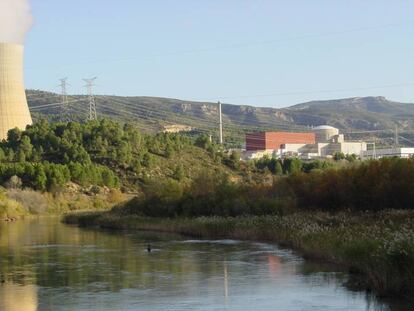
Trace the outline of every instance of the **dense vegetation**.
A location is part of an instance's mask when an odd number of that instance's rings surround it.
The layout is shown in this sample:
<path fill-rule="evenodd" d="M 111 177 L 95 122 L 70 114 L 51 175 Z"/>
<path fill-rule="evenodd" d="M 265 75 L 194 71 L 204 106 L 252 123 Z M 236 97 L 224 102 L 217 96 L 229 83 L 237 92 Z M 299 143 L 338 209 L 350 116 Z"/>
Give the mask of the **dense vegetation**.
<path fill-rule="evenodd" d="M 161 159 L 171 159 L 177 153 L 186 148 L 187 153 L 193 152 L 191 139 L 183 136 L 170 134 L 146 135 L 136 128 L 128 124 L 123 125 L 109 120 L 104 119 L 83 124 L 74 122 L 64 123 L 50 123 L 44 120 L 27 127 L 25 131 L 14 129 L 9 131 L 7 141 L 0 142 L 0 184 L 16 187 L 28 187 L 38 190 L 52 190 L 64 186 L 69 180 L 81 185 L 98 185 L 116 188 L 131 181 L 135 182 L 140 178 L 144 178 L 155 168 L 163 164 Z M 181 166 L 176 164 L 171 173 L 177 178 L 182 178 L 184 174 Z"/>
<path fill-rule="evenodd" d="M 373 160 L 359 163 L 355 165 L 337 170 L 333 169 L 322 171 L 314 171 L 308 174 L 300 173 L 293 175 L 285 180 L 285 186 L 294 196 L 297 202 L 297 206 L 303 208 L 322 209 L 330 211 L 348 208 L 354 210 L 365 210 L 380 211 L 386 209 L 407 209 L 414 210 L 414 193 L 412 190 L 414 186 L 414 158 L 407 159 L 393 158 L 386 158 L 379 160 Z"/>
<path fill-rule="evenodd" d="M 206 135 L 193 136 L 161 133 L 153 135 L 143 133 L 142 130 L 130 124 L 123 124 L 106 119 L 84 123 L 73 122 L 65 123 L 52 123 L 42 120 L 22 131 L 16 128 L 9 131 L 7 140 L 0 143 L 0 184 L 9 188 L 30 188 L 43 191 L 53 191 L 63 188 L 70 180 L 82 186 L 94 185 L 128 189 L 136 191 L 147 184 L 155 185 L 152 181 L 178 181 L 181 186 L 188 186 L 202 171 L 207 170 L 219 174 L 224 174 L 237 179 L 249 179 L 254 175 L 259 180 L 266 175 L 287 175 L 300 171 L 308 172 L 315 169 L 325 169 L 331 167 L 333 163 L 324 161 L 304 162 L 294 158 L 283 161 L 269 158 L 265 158 L 255 161 L 241 162 L 239 152 L 227 153 Z"/>
<path fill-rule="evenodd" d="M 293 173 L 285 177 L 274 175 L 272 183 L 267 184 L 254 182 L 234 183 L 224 174 L 211 173 L 206 171 L 201 174 L 187 187 L 174 180 L 167 180 L 149 184 L 144 187 L 144 196 L 138 197 L 123 207 L 127 213 L 153 217 L 196 216 L 223 216 L 268 215 L 283 214 L 296 208 L 308 210 L 313 209 L 331 211 L 352 209 L 356 211 L 394 209 L 413 209 L 414 194 L 411 190 L 414 186 L 414 159 L 407 159 L 389 158 L 355 163 L 343 167 L 331 166 L 334 164 L 319 164 L 322 162 L 313 162 L 302 165 L 301 161 L 289 159 L 283 161 L 283 165 L 288 168 L 296 168 Z M 280 174 L 284 174 L 284 169 L 280 167 Z M 310 164 L 316 167 L 309 171 Z M 328 166 L 323 170 L 319 166 Z"/>

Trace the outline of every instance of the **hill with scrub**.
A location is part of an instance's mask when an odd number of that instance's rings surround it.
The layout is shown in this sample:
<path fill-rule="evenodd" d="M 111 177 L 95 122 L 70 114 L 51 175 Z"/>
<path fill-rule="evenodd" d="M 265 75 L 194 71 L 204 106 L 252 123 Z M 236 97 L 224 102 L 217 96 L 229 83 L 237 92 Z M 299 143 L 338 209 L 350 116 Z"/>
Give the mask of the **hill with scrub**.
<path fill-rule="evenodd" d="M 224 171 L 231 174 L 231 170 L 222 163 L 223 154 L 217 145 L 209 142 L 205 136 L 201 136 L 197 139 L 177 134 L 145 134 L 139 129 L 130 124 L 123 124 L 106 119 L 84 123 L 71 122 L 67 123 L 52 123 L 42 120 L 22 131 L 15 129 L 9 131 L 7 141 L 0 142 L 0 183 L 4 185 L 15 175 L 19 178 L 22 186 L 42 191 L 46 190 L 50 191 L 63 187 L 70 181 L 82 186 L 96 185 L 135 191 L 149 180 L 162 180 L 167 178 L 176 179 L 184 182 L 194 176 L 202 169 Z"/>
<path fill-rule="evenodd" d="M 226 143 L 230 146 L 242 146 L 244 133 L 248 131 L 265 130 L 306 131 L 312 126 L 327 124 L 337 127 L 347 134 L 348 138 L 370 139 L 375 132 L 376 137 L 382 139 L 384 144 L 392 144 L 393 130 L 397 126 L 401 134 L 408 139 L 401 143 L 407 143 L 414 138 L 414 105 L 410 104 L 395 102 L 382 97 L 356 97 L 344 99 L 319 101 L 314 101 L 279 109 L 267 107 L 259 107 L 243 105 L 223 104 L 222 109 Z M 126 97 L 97 95 L 95 99 L 99 116 L 111 118 L 123 122 L 130 122 L 145 132 L 158 132 L 170 127 L 185 128 L 197 134 L 201 133 L 217 137 L 218 104 L 209 102 L 198 102 L 156 97 Z M 60 95 L 53 93 L 30 90 L 27 93 L 29 104 L 35 118 L 46 117 L 51 120 L 58 121 L 67 113 L 66 119 L 81 121 L 86 119 L 88 111 L 88 98 L 84 96 L 69 96 L 69 106 L 67 110 L 62 109 Z"/>

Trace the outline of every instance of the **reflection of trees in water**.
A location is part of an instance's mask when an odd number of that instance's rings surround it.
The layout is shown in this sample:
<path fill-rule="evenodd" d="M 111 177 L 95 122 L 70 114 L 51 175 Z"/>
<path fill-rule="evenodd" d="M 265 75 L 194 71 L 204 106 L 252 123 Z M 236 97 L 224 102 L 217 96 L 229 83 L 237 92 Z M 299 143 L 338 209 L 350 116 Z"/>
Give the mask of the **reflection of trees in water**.
<path fill-rule="evenodd" d="M 168 292 L 183 289 L 189 295 L 199 287 L 204 286 L 217 287 L 217 277 L 223 278 L 223 267 L 221 263 L 224 253 L 234 251 L 245 246 L 223 246 L 204 243 L 195 245 L 191 243 L 171 243 L 171 235 L 164 237 L 157 234 L 131 235 L 82 229 L 59 224 L 58 219 L 41 219 L 39 220 L 21 221 L 5 226 L 0 226 L 0 273 L 10 281 L 19 284 L 31 283 L 44 287 L 52 287 L 56 288 L 69 286 L 76 291 L 82 291 L 86 289 L 93 291 L 109 290 L 118 291 L 123 288 L 158 288 Z M 153 253 L 146 253 L 146 245 L 149 240 L 152 244 L 154 249 Z"/>

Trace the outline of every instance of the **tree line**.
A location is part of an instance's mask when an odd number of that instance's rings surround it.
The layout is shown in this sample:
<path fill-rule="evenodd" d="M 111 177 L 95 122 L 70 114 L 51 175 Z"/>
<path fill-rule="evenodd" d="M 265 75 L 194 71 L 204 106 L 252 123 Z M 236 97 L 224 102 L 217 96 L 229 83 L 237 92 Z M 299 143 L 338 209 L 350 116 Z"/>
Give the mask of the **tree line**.
<path fill-rule="evenodd" d="M 191 139 L 179 135 L 169 134 L 145 135 L 137 128 L 130 124 L 122 124 L 106 119 L 84 123 L 71 122 L 67 123 L 52 123 L 42 120 L 28 127 L 23 131 L 16 128 L 9 131 L 7 139 L 0 142 L 0 182 L 4 185 L 14 176 L 19 178 L 19 181 L 13 180 L 19 185 L 39 190 L 49 190 L 64 186 L 69 180 L 82 185 L 98 185 L 112 187 L 120 187 L 119 176 L 114 172 L 125 171 L 139 172 L 153 165 L 156 156 L 170 157 L 177 151 L 191 143 Z"/>
<path fill-rule="evenodd" d="M 232 182 L 228 175 L 209 171 L 205 171 L 192 181 L 191 185 L 185 187 L 175 180 L 168 180 L 148 185 L 144 190 L 144 195 L 131 201 L 123 207 L 120 211 L 130 214 L 155 217 L 181 217 L 218 216 L 265 215 L 285 214 L 297 210 L 313 210 L 336 211 L 340 210 L 371 211 L 379 211 L 387 209 L 413 209 L 414 194 L 412 190 L 414 186 L 414 159 L 386 158 L 378 160 L 372 160 L 361 162 L 355 165 L 342 167 L 331 167 L 323 170 L 315 169 L 308 172 L 298 171 L 286 176 L 275 176 L 271 185 L 256 183 L 242 183 Z"/>

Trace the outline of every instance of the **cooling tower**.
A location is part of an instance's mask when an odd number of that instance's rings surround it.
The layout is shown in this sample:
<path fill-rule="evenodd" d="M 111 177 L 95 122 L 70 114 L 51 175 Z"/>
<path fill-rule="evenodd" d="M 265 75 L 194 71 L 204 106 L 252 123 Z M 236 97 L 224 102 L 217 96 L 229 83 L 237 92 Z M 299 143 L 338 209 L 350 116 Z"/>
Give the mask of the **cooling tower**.
<path fill-rule="evenodd" d="M 24 49 L 23 45 L 4 43 L 0 43 L 0 140 L 7 138 L 7 134 L 8 130 L 17 127 L 23 130 L 25 129 L 26 125 L 32 124 L 32 121 L 26 98 L 23 77 L 23 55 Z"/>

